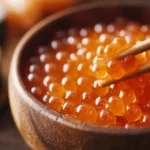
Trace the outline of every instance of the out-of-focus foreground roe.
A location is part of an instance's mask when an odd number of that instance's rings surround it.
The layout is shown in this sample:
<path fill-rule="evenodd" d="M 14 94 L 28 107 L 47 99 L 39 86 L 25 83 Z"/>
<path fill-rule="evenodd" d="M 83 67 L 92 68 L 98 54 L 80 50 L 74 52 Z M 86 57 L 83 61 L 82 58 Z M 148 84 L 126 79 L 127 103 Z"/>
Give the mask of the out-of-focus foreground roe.
<path fill-rule="evenodd" d="M 25 30 L 29 28 L 34 24 L 43 16 L 46 14 L 48 14 L 61 9 L 72 5 L 76 3 L 76 0 L 1 0 L 2 4 L 6 10 L 7 12 L 7 19 L 9 23 L 10 24 L 16 28 L 20 29 Z"/>

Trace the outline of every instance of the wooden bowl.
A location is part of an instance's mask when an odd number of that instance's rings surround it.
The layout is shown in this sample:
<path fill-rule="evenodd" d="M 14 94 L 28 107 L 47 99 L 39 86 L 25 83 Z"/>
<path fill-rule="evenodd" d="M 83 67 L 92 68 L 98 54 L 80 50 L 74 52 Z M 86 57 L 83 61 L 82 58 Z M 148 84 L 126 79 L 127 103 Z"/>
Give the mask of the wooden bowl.
<path fill-rule="evenodd" d="M 116 127 L 103 127 L 90 124 L 82 122 L 61 114 L 55 111 L 48 108 L 28 92 L 22 80 L 22 74 L 24 66 L 24 61 L 28 55 L 32 55 L 32 53 L 37 45 L 38 44 L 47 44 L 52 37 L 53 33 L 58 29 L 63 29 L 71 27 L 81 27 L 90 26 L 100 21 L 108 22 L 114 20 L 118 16 L 125 16 L 131 19 L 140 21 L 144 23 L 150 23 L 150 2 L 138 1 L 128 2 L 128 0 L 124 1 L 109 1 L 93 3 L 84 5 L 63 11 L 47 18 L 31 29 L 23 38 L 18 45 L 16 49 L 12 60 L 10 72 L 9 77 L 9 95 L 11 108 L 14 119 L 17 126 L 20 132 L 27 143 L 32 149 L 40 150 L 44 150 L 48 149 L 53 150 L 150 150 L 150 127 L 136 128 L 128 128 L 128 129 Z"/>

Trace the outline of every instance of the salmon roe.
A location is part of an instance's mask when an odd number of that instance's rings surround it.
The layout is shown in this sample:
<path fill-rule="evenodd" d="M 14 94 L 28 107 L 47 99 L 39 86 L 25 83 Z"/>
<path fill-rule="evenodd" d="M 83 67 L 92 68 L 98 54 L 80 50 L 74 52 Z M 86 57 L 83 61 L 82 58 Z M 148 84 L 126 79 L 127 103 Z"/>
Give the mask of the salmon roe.
<path fill-rule="evenodd" d="M 127 128 L 134 124 L 134 127 L 145 126 L 150 126 L 150 96 L 149 92 L 150 88 L 150 73 L 125 81 L 106 87 L 100 87 L 100 82 L 108 78 L 119 79 L 125 75 L 133 72 L 143 64 L 150 60 L 150 51 L 144 52 L 135 56 L 129 56 L 121 60 L 107 61 L 107 59 L 135 44 L 150 37 L 150 25 L 143 25 L 138 22 L 134 22 L 123 18 L 117 18 L 115 21 L 108 24 L 97 23 L 94 27 L 76 28 L 72 28 L 67 31 L 59 31 L 54 34 L 53 40 L 49 41 L 48 46 L 39 46 L 25 63 L 25 67 L 23 75 L 23 79 L 30 93 L 36 97 L 39 101 L 43 102 L 46 106 L 63 114 L 71 116 L 79 120 L 86 122 L 104 126 L 117 126 Z"/>

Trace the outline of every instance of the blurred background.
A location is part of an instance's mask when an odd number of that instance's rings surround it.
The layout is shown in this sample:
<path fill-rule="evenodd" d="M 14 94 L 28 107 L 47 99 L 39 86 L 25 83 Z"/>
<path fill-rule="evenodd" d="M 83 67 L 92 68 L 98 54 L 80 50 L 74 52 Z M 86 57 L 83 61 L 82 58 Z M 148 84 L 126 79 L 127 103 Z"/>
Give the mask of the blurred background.
<path fill-rule="evenodd" d="M 8 102 L 7 91 L 7 80 L 10 62 L 12 55 L 17 43 L 27 30 L 29 30 L 32 26 L 45 17 L 63 9 L 91 1 L 91 2 L 98 1 L 99 0 L 95 0 L 0 0 L 0 45 L 1 49 L 0 56 L 0 78 L 1 76 L 0 86 L 1 90 L 0 91 L 0 150 L 28 150 L 28 148 L 22 139 L 17 130 L 13 122 L 9 108 Z M 106 0 L 100 0 L 99 1 L 108 1 Z M 135 0 L 131 0 L 129 1 L 133 1 Z"/>

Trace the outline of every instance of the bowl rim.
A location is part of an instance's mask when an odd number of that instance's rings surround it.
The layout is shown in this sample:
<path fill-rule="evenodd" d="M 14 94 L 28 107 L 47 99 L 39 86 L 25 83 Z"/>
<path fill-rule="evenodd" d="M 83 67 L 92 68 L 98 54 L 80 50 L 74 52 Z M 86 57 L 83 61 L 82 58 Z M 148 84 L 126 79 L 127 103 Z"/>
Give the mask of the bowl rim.
<path fill-rule="evenodd" d="M 20 41 L 19 43 L 18 43 L 12 58 L 9 76 L 9 85 L 11 81 L 12 82 L 13 82 L 15 87 L 19 93 L 23 98 L 23 99 L 30 107 L 36 111 L 37 111 L 46 117 L 63 125 L 68 127 L 86 132 L 88 132 L 98 134 L 121 135 L 129 135 L 146 134 L 150 132 L 150 127 L 134 127 L 128 128 L 114 127 L 110 127 L 100 126 L 84 122 L 81 121 L 68 116 L 66 116 L 47 107 L 47 106 L 40 102 L 33 96 L 30 93 L 26 88 L 25 85 L 21 79 L 21 77 L 19 71 L 19 61 L 23 50 L 28 41 L 31 40 L 34 35 L 43 28 L 60 18 L 80 11 L 84 11 L 90 9 L 101 7 L 103 6 L 107 8 L 107 7 L 114 6 L 143 6 L 145 7 L 150 6 L 150 3 L 149 3 L 145 1 L 139 1 L 139 0 L 131 2 L 127 0 L 125 1 L 116 0 L 112 2 L 111 0 L 106 0 L 108 1 L 93 2 L 88 3 L 66 9 L 49 16 L 44 19 L 38 23 L 27 32 Z"/>

